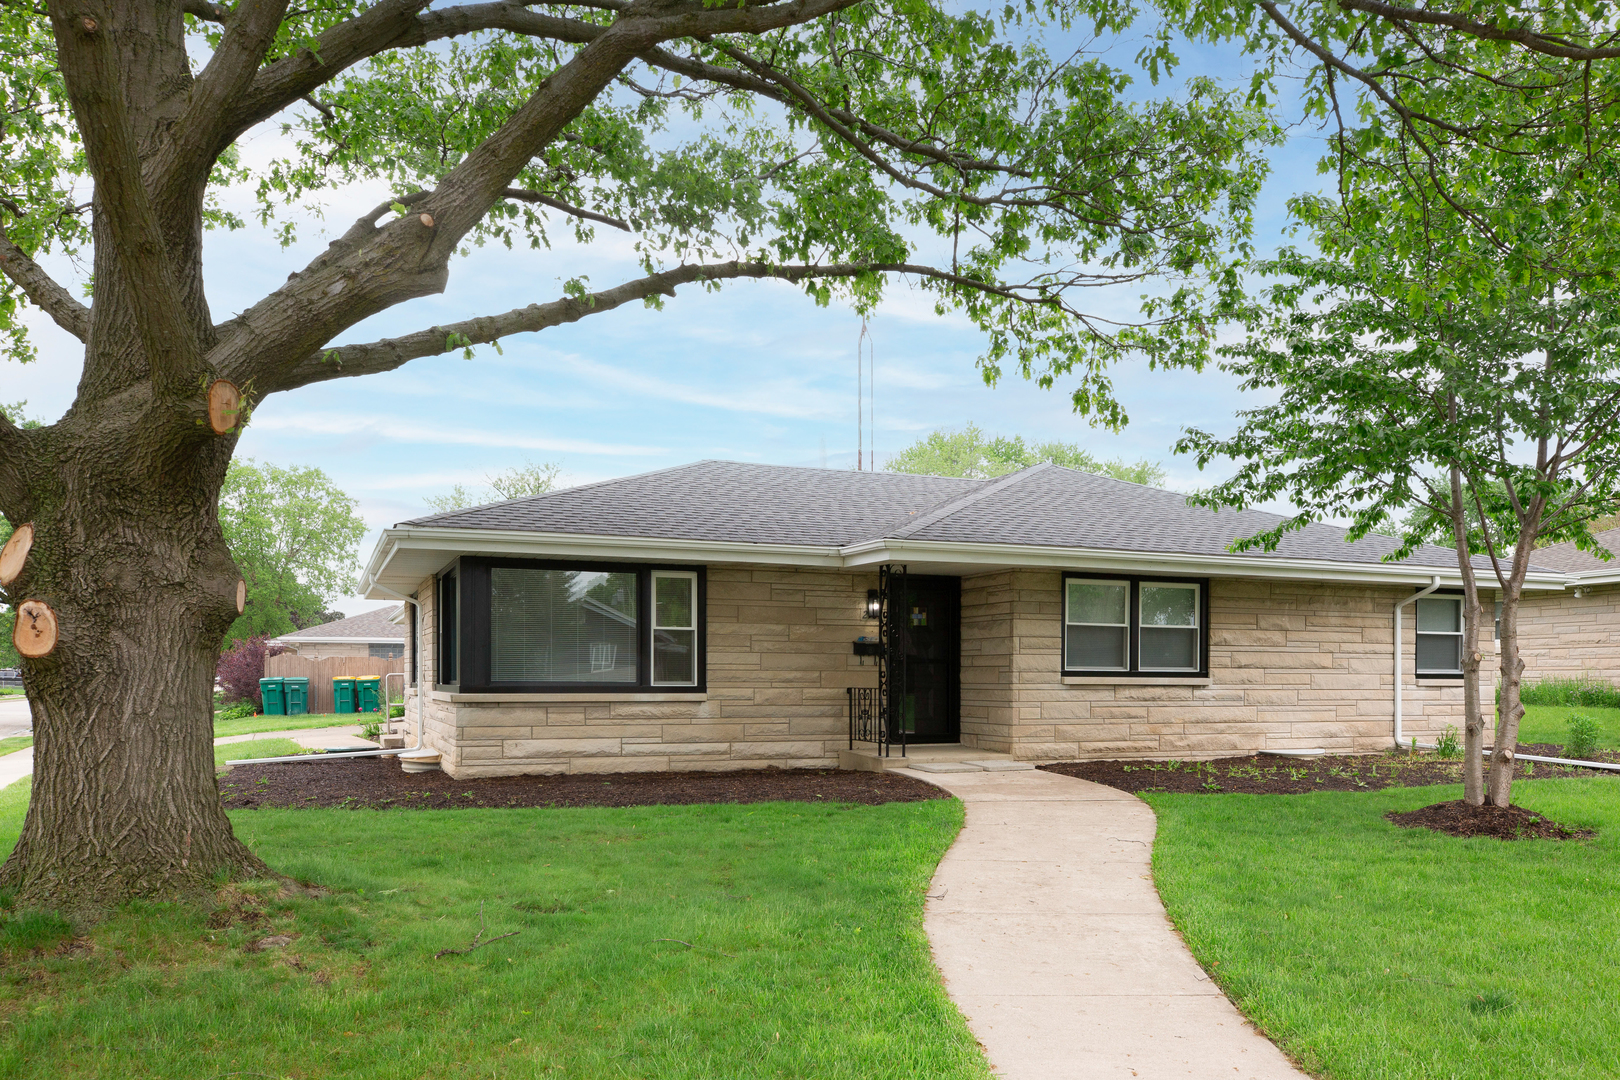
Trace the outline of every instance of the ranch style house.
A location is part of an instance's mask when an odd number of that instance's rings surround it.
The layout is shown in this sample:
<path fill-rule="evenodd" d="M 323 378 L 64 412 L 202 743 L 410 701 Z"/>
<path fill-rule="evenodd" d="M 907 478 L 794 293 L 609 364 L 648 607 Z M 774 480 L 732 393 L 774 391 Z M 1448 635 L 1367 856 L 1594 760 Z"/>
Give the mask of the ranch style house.
<path fill-rule="evenodd" d="M 883 767 L 884 757 L 951 743 L 983 756 L 1033 762 L 1090 758 L 1192 758 L 1278 751 L 1386 749 L 1395 737 L 1428 743 L 1462 717 L 1460 574 L 1452 550 L 1427 546 L 1402 562 L 1384 561 L 1396 542 L 1376 535 L 1348 544 L 1342 529 L 1317 524 L 1289 534 L 1274 552 L 1231 553 L 1229 545 L 1280 520 L 1261 511 L 1215 512 L 1188 506 L 1183 495 L 1045 464 L 989 480 L 707 461 L 404 522 L 383 532 L 364 574 L 363 595 L 406 602 L 407 717 L 452 776 L 807 766 Z M 1570 579 L 1556 568 L 1532 571 L 1527 589 L 1558 596 Z"/>

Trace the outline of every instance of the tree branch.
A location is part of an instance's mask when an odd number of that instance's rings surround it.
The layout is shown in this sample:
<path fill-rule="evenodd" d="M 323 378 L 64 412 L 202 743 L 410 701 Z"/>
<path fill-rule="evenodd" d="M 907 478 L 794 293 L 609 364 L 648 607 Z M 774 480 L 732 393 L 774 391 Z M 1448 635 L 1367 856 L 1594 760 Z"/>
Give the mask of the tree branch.
<path fill-rule="evenodd" d="M 1587 61 L 1620 58 L 1620 49 L 1571 45 L 1560 37 L 1542 34 L 1523 28 L 1502 27 L 1492 23 L 1482 23 L 1444 11 L 1400 7 L 1375 0 L 1339 0 L 1339 7 L 1345 11 L 1355 10 L 1398 24 L 1412 23 L 1439 26 L 1487 40 L 1517 43 L 1532 51 L 1559 58 Z"/>
<path fill-rule="evenodd" d="M 33 303 L 51 317 L 56 324 L 81 341 L 88 340 L 90 311 L 53 279 L 0 229 L 0 271 L 21 289 Z"/>
<path fill-rule="evenodd" d="M 219 130 L 229 126 L 229 105 L 251 86 L 286 14 L 289 0 L 238 0 L 235 10 L 226 18 L 224 34 L 208 63 L 192 85 L 187 108 L 179 122 L 172 127 L 163 154 L 155 164 L 159 190 L 167 191 L 172 183 L 206 179 L 220 148 Z"/>
<path fill-rule="evenodd" d="M 230 9 L 223 5 L 211 3 L 206 0 L 183 0 L 182 8 L 185 13 L 204 21 L 223 24 L 231 14 Z"/>
<path fill-rule="evenodd" d="M 719 264 L 687 264 L 592 293 L 529 306 L 496 315 L 436 326 L 403 337 L 332 348 L 308 356 L 280 375 L 261 381 L 265 394 L 334 379 L 391 371 L 414 359 L 442 354 L 465 346 L 487 344 L 515 334 L 535 332 L 610 311 L 627 303 L 660 295 L 674 296 L 676 286 L 709 281 L 768 278 L 795 282 L 818 278 L 846 278 L 875 273 L 902 273 L 955 283 L 1025 303 L 1035 302 L 1008 289 L 991 286 L 928 266 L 909 264 L 831 264 L 826 266 L 733 261 Z"/>
<path fill-rule="evenodd" d="M 143 182 L 136 142 L 121 82 L 122 63 L 104 12 L 78 0 L 50 0 L 51 21 L 61 70 L 95 184 L 95 202 L 105 210 L 104 217 L 130 286 L 127 290 L 136 325 L 157 383 L 167 391 L 174 390 L 198 370 L 199 349 L 194 330 L 185 317 L 182 293 Z"/>
<path fill-rule="evenodd" d="M 575 217 L 608 225 L 626 232 L 633 232 L 632 227 L 620 219 L 581 208 L 535 191 L 513 188 L 508 188 L 501 194 L 507 199 L 544 205 Z"/>

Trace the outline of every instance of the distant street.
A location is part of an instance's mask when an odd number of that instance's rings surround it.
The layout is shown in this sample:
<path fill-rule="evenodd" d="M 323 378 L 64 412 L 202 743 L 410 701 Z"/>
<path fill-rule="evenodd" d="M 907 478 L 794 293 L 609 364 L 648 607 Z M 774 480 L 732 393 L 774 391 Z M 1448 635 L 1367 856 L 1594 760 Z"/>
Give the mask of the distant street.
<path fill-rule="evenodd" d="M 0 739 L 25 734 L 31 730 L 31 712 L 26 698 L 19 696 L 8 696 L 0 699 Z"/>

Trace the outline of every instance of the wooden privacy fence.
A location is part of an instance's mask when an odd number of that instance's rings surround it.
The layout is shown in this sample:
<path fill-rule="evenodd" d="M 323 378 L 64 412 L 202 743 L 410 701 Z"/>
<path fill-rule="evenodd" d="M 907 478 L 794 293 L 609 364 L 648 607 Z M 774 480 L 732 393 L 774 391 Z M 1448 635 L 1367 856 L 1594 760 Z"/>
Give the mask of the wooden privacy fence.
<path fill-rule="evenodd" d="M 267 658 L 265 662 L 265 677 L 303 677 L 309 679 L 308 710 L 309 714 L 329 714 L 335 711 L 332 681 L 334 677 L 378 676 L 404 671 L 405 658 L 337 657 L 310 659 L 289 652 Z"/>

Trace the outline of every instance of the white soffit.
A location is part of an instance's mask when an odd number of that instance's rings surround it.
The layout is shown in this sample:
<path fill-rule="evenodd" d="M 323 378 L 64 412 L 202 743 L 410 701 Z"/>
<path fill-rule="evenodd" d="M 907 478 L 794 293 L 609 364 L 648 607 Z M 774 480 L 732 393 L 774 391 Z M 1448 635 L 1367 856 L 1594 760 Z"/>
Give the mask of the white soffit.
<path fill-rule="evenodd" d="M 541 534 L 496 530 L 400 528 L 383 531 L 363 577 L 367 598 L 393 598 L 393 592 L 407 594 L 461 555 L 711 564 L 751 564 L 873 571 L 883 563 L 904 563 L 915 573 L 964 575 L 1019 568 L 1067 569 L 1195 576 L 1253 577 L 1369 584 L 1427 584 L 1437 575 L 1444 586 L 1461 587 L 1461 574 L 1454 568 L 1237 555 L 1215 556 L 905 540 L 881 540 L 840 548 L 796 545 L 775 545 L 574 534 Z M 1566 574 L 1535 572 L 1526 577 L 1527 590 L 1563 590 L 1572 580 Z M 372 592 L 372 585 L 381 585 L 392 593 Z"/>

